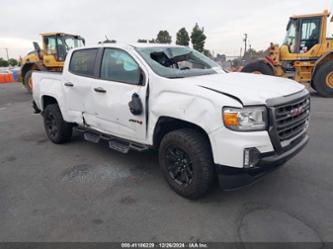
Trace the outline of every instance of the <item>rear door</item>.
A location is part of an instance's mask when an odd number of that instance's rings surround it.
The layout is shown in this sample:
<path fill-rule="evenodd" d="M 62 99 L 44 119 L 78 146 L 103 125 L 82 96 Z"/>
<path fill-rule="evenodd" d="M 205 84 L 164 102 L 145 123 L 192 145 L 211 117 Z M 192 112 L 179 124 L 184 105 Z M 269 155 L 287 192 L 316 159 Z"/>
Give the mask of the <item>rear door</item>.
<path fill-rule="evenodd" d="M 95 116 L 88 121 L 90 126 L 103 132 L 108 133 L 135 141 L 144 143 L 146 136 L 146 98 L 147 86 L 145 74 L 134 57 L 124 50 L 116 48 L 105 48 L 101 57 L 99 79 L 93 81 L 90 95 L 93 108 L 88 110 L 89 115 Z M 129 105 L 136 106 L 141 111 L 135 112 L 131 111 Z"/>
<path fill-rule="evenodd" d="M 66 105 L 68 109 L 68 113 L 71 117 L 71 121 L 72 120 L 79 124 L 84 124 L 84 120 L 83 118 L 89 104 L 89 100 L 91 97 L 91 85 L 95 79 L 96 73 L 96 68 L 97 48 L 90 49 L 84 49 L 78 50 L 73 52 L 69 65 L 68 71 L 64 75 L 64 97 L 66 101 Z"/>

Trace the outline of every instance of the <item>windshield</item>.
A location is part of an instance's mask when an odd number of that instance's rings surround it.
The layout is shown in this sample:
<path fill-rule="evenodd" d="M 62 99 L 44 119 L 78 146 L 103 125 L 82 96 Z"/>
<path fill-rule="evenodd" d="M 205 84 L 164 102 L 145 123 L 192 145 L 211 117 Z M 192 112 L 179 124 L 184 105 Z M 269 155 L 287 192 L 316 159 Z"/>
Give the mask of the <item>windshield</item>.
<path fill-rule="evenodd" d="M 287 27 L 287 33 L 283 43 L 283 45 L 287 45 L 289 49 L 290 52 L 293 53 L 297 52 L 296 42 L 296 38 L 297 22 L 296 20 L 290 20 Z"/>
<path fill-rule="evenodd" d="M 71 36 L 64 36 L 63 40 L 64 40 L 66 47 L 67 52 L 72 49 L 75 48 L 79 48 L 84 46 L 83 40 L 80 38 L 75 37 Z"/>
<path fill-rule="evenodd" d="M 153 47 L 135 48 L 139 53 L 149 65 L 155 73 L 163 77 L 170 78 L 181 78 L 188 77 L 218 73 L 222 70 L 220 66 L 210 59 L 197 51 L 187 47 L 169 47 Z"/>

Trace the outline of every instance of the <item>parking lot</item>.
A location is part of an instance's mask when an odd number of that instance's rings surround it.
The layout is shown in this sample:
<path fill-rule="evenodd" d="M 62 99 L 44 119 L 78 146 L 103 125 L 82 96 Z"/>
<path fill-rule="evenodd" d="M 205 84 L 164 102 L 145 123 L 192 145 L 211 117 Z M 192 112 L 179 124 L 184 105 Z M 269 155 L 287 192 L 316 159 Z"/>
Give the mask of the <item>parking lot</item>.
<path fill-rule="evenodd" d="M 172 191 L 164 180 L 158 166 L 157 155 L 154 151 L 142 153 L 132 152 L 126 155 L 110 150 L 106 144 L 93 144 L 85 141 L 80 134 L 76 134 L 71 143 L 64 145 L 51 144 L 45 135 L 41 116 L 32 114 L 31 97 L 19 83 L 0 84 L 0 241 L 197 241 L 283 241 L 322 242 L 333 241 L 333 101 L 312 95 L 312 109 L 310 131 L 311 141 L 305 149 L 283 167 L 262 179 L 254 185 L 235 191 L 224 192 L 217 188 L 208 196 L 198 201 L 190 201 L 179 196 Z"/>

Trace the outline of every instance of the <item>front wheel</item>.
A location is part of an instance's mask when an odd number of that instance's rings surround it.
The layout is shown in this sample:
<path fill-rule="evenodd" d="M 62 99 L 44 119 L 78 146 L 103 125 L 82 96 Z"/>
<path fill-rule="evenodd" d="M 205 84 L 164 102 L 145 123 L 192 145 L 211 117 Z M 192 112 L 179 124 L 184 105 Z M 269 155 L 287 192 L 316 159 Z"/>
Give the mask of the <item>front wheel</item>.
<path fill-rule="evenodd" d="M 32 81 L 32 74 L 34 70 L 29 70 L 25 75 L 23 81 L 25 87 L 29 93 L 32 93 L 32 86 L 33 88 Z"/>
<path fill-rule="evenodd" d="M 46 133 L 48 137 L 53 143 L 58 144 L 64 143 L 70 141 L 72 136 L 72 124 L 68 123 L 64 121 L 60 110 L 57 104 L 49 104 L 45 109 L 43 113 L 44 121 L 44 126 Z"/>
<path fill-rule="evenodd" d="M 159 151 L 159 162 L 165 178 L 172 189 L 180 195 L 190 199 L 196 199 L 203 196 L 208 193 L 214 180 L 214 169 L 210 146 L 209 142 L 206 137 L 196 130 L 190 129 L 183 129 L 169 132 L 162 140 Z"/>
<path fill-rule="evenodd" d="M 268 64 L 263 61 L 255 61 L 257 62 L 253 62 L 246 65 L 242 68 L 241 72 L 249 73 L 260 74 L 269 75 L 273 76 L 274 75 L 274 71 L 273 70 Z"/>
<path fill-rule="evenodd" d="M 313 87 L 321 96 L 326 97 L 333 97 L 333 62 L 328 62 L 325 64 L 320 66 L 320 67 L 315 73 L 312 84 Z"/>

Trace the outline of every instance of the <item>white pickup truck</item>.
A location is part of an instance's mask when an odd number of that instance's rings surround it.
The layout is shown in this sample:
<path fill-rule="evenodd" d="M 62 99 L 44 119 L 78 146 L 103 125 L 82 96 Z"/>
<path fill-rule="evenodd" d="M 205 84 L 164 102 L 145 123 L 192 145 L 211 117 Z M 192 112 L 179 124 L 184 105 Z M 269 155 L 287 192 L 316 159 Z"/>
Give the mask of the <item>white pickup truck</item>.
<path fill-rule="evenodd" d="M 85 139 L 96 143 L 103 139 L 108 141 L 110 148 L 126 153 L 130 150 L 142 151 L 156 148 L 159 152 L 159 163 L 165 177 L 171 188 L 181 195 L 188 198 L 198 198 L 207 193 L 217 178 L 223 185 L 232 177 L 238 176 L 247 183 L 284 163 L 302 149 L 308 141 L 307 131 L 310 111 L 310 96 L 304 86 L 291 80 L 268 76 L 238 73 L 226 73 L 214 62 L 200 53 L 188 47 L 158 44 L 104 44 L 72 50 L 68 55 L 62 73 L 37 72 L 33 73 L 33 103 L 35 111 L 43 115 L 46 133 L 50 140 L 57 144 L 67 142 L 71 139 L 73 127 L 82 132 Z"/>

